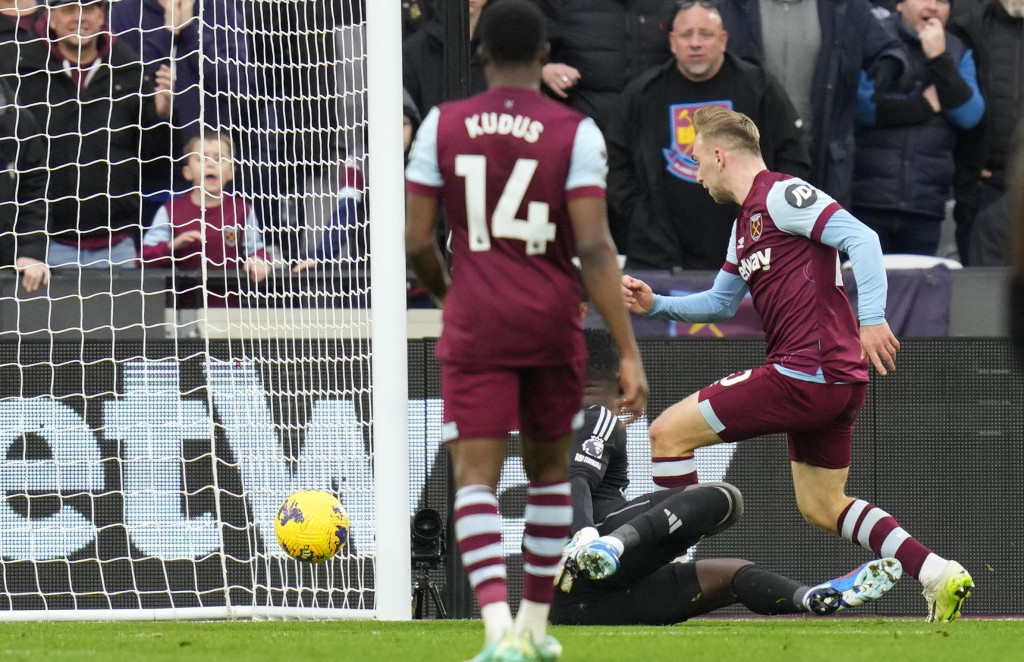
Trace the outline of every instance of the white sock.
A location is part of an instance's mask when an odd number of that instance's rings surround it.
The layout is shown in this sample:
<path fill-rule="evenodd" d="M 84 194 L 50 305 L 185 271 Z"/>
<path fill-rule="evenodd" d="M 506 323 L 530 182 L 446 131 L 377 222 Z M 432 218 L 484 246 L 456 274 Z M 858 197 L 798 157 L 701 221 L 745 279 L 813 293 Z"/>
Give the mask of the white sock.
<path fill-rule="evenodd" d="M 929 553 L 922 565 L 918 578 L 921 584 L 926 586 L 933 582 L 940 577 L 945 567 L 947 560 L 933 553 Z"/>
<path fill-rule="evenodd" d="M 549 604 L 533 602 L 528 600 L 522 600 L 515 621 L 515 631 L 518 635 L 528 631 L 536 644 L 542 644 L 546 637 L 546 628 L 550 608 Z"/>
<path fill-rule="evenodd" d="M 602 536 L 598 539 L 606 543 L 615 548 L 619 556 L 623 555 L 624 549 L 624 543 L 616 537 L 609 535 L 605 535 L 607 536 Z"/>
<path fill-rule="evenodd" d="M 507 602 L 495 602 L 481 607 L 481 616 L 484 622 L 485 630 L 485 643 L 492 643 L 501 639 L 504 635 L 513 625 L 513 620 L 511 615 L 510 608 Z"/>

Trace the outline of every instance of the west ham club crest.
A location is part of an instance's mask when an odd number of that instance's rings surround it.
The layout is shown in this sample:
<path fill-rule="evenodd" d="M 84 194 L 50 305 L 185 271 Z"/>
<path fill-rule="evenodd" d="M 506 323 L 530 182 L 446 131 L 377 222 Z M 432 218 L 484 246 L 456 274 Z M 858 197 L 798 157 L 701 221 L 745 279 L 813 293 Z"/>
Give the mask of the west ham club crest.
<path fill-rule="evenodd" d="M 761 236 L 763 227 L 762 220 L 762 213 L 758 213 L 751 216 L 749 220 L 750 236 L 753 241 L 758 241 Z"/>
<path fill-rule="evenodd" d="M 728 100 L 686 104 L 674 104 L 669 107 L 669 124 L 671 131 L 671 147 L 662 150 L 667 163 L 666 169 L 673 175 L 685 181 L 696 183 L 697 164 L 692 160 L 693 146 L 695 138 L 695 132 L 692 122 L 692 116 L 700 108 L 705 106 L 720 107 L 732 110 L 732 102 Z"/>

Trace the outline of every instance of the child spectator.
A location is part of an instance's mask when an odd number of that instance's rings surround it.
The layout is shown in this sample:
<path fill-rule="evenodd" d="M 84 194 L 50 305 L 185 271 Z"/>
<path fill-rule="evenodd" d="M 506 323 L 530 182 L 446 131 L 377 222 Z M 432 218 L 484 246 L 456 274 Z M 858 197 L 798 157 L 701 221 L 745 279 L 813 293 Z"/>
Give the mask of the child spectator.
<path fill-rule="evenodd" d="M 193 185 L 190 191 L 171 200 L 158 211 L 143 238 L 142 260 L 149 266 L 163 267 L 173 265 L 180 268 L 200 268 L 204 258 L 209 266 L 225 268 L 241 266 L 249 277 L 256 282 L 264 280 L 272 267 L 264 244 L 261 228 L 250 205 L 238 197 L 225 193 L 224 188 L 234 176 L 233 144 L 226 134 L 207 131 L 189 140 L 185 147 L 182 174 Z"/>

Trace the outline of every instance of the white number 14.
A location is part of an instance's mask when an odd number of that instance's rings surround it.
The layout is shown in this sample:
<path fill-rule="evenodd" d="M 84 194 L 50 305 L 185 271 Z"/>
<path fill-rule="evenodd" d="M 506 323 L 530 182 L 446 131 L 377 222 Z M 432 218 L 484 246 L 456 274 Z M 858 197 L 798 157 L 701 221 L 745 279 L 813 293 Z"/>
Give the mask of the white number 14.
<path fill-rule="evenodd" d="M 547 242 L 555 240 L 556 225 L 549 222 L 549 204 L 531 200 L 527 206 L 527 220 L 522 220 L 515 217 L 538 165 L 535 159 L 518 159 L 494 210 L 489 231 L 486 215 L 486 156 L 461 154 L 455 157 L 455 174 L 465 179 L 466 210 L 469 238 L 469 246 L 472 251 L 486 251 L 491 249 L 490 237 L 516 239 L 526 242 L 526 255 L 540 255 L 546 252 Z"/>

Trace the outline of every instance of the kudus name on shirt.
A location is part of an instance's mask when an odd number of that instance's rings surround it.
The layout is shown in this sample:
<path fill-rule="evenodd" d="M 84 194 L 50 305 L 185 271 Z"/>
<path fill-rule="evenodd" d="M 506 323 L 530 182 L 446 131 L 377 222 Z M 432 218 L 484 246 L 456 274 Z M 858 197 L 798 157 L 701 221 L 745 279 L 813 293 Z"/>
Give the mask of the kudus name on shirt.
<path fill-rule="evenodd" d="M 759 269 L 767 271 L 770 266 L 771 247 L 767 247 L 742 259 L 738 266 L 740 275 L 745 281 L 749 281 L 750 276 Z"/>
<path fill-rule="evenodd" d="M 511 135 L 528 143 L 536 143 L 544 129 L 543 124 L 526 116 L 504 113 L 486 112 L 475 114 L 465 118 L 465 123 L 469 137 L 473 139 L 485 135 Z"/>

